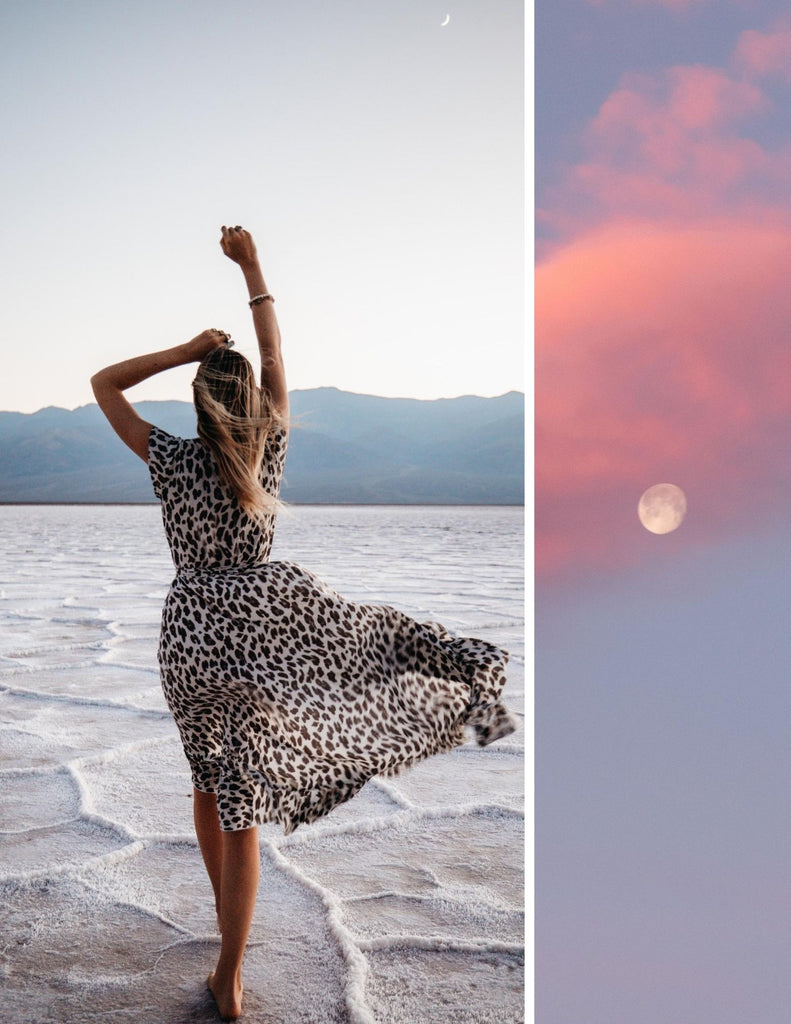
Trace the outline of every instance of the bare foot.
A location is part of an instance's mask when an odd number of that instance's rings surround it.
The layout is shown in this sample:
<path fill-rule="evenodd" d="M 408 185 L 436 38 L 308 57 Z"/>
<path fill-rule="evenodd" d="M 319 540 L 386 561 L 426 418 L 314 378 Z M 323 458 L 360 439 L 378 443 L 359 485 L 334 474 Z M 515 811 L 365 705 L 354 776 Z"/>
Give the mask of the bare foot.
<path fill-rule="evenodd" d="M 237 1020 L 242 1013 L 242 1003 L 243 987 L 238 979 L 234 979 L 228 984 L 223 984 L 215 980 L 215 971 L 207 977 L 207 985 L 217 1005 L 221 1020 L 226 1021 Z"/>

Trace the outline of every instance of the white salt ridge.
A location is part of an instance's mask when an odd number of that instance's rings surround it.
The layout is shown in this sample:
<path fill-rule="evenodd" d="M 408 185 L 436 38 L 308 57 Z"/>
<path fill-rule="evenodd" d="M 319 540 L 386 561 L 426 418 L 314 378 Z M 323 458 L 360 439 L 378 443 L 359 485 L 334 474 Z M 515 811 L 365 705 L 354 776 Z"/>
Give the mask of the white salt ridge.
<path fill-rule="evenodd" d="M 191 783 L 174 725 L 165 711 L 156 668 L 156 640 L 161 606 L 171 572 L 155 508 L 4 508 L 0 516 L 8 572 L 0 603 L 0 907 L 4 948 L 0 962 L 6 1018 L 39 1024 L 99 1019 L 198 1024 L 218 1019 L 203 982 L 217 955 L 213 900 L 192 829 Z M 373 779 L 354 800 L 288 838 L 274 825 L 261 827 L 262 884 L 245 965 L 245 1021 L 380 1024 L 511 1024 L 522 1019 L 522 750 L 518 733 L 486 749 L 468 746 L 421 764 L 399 777 Z M 518 510 L 366 509 L 298 509 L 280 521 L 280 556 L 303 562 L 352 598 L 389 603 L 507 647 L 512 667 L 505 699 L 517 710 L 523 690 L 521 522 Z"/>
<path fill-rule="evenodd" d="M 95 673 L 92 682 L 92 698 L 81 697 L 84 686 L 84 679 L 70 668 L 39 669 L 21 668 L 9 663 L 5 673 L 0 674 L 0 678 L 16 685 L 4 687 L 0 683 L 0 691 L 35 697 L 47 697 L 88 701 L 108 707 L 129 707 L 167 714 L 158 674 L 156 669 L 103 664 L 100 671 Z M 35 681 L 35 690 L 24 686 L 26 673 L 31 681 Z"/>

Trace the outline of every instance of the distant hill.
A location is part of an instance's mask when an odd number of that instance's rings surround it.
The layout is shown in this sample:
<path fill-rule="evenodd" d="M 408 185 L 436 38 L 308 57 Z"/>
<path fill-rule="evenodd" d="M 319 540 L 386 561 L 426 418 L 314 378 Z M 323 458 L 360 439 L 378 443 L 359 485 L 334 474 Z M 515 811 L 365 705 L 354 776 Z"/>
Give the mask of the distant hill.
<path fill-rule="evenodd" d="M 292 427 L 282 495 L 284 501 L 297 503 L 412 504 L 522 504 L 524 495 L 524 395 L 517 391 L 493 398 L 471 396 L 435 400 L 397 399 L 347 393 L 331 387 L 290 392 Z M 145 465 L 118 440 L 95 404 L 71 411 L 51 406 L 32 414 L 0 412 L 0 503 L 27 502 L 127 503 L 155 501 Z M 135 406 L 144 418 L 179 436 L 195 437 L 195 412 L 190 402 L 139 402 Z"/>

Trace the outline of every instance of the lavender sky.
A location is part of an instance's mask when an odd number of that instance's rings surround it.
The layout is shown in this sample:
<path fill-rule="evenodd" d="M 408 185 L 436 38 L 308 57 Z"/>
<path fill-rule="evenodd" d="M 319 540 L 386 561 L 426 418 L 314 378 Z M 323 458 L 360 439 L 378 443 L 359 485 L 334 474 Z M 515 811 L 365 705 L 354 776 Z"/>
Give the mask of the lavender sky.
<path fill-rule="evenodd" d="M 0 163 L 3 208 L 0 286 L 5 362 L 0 381 L 0 409 L 31 411 L 48 404 L 72 407 L 92 400 L 87 380 L 99 366 L 138 352 L 165 347 L 214 326 L 231 331 L 244 352 L 255 352 L 241 277 L 218 249 L 220 225 L 241 223 L 253 231 L 282 324 L 290 388 L 329 385 L 356 391 L 429 398 L 470 393 L 490 395 L 524 386 L 524 13 L 520 0 L 294 0 L 135 0 L 27 0 L 0 4 L 3 159 Z M 136 388 L 132 398 L 189 398 L 189 368 Z"/>
<path fill-rule="evenodd" d="M 536 13 L 537 264 L 536 283 L 537 1006 L 539 1024 L 784 1023 L 791 1000 L 787 953 L 791 938 L 791 817 L 788 794 L 791 757 L 789 594 L 791 583 L 791 99 L 791 20 L 787 3 L 745 0 L 539 0 Z M 676 483 L 687 493 L 688 518 L 676 532 L 660 537 L 641 528 L 636 511 L 641 492 L 657 482 Z"/>

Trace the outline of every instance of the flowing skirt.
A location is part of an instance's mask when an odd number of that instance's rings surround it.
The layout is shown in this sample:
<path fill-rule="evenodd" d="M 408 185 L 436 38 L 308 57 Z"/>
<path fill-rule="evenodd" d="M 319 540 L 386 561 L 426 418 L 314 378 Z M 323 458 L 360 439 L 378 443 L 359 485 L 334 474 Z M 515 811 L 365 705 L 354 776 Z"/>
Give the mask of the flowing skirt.
<path fill-rule="evenodd" d="M 485 641 L 454 637 L 437 623 L 418 623 L 390 606 L 348 602 L 311 573 L 293 563 L 278 561 L 243 568 L 179 571 L 163 607 L 159 657 L 164 694 L 177 725 L 197 790 L 216 793 L 222 830 L 238 830 L 266 822 L 279 822 L 288 834 L 301 823 L 314 821 L 353 795 L 376 774 L 394 774 L 425 757 L 450 750 L 464 742 L 468 726 L 481 746 L 512 733 L 517 724 L 500 701 L 508 654 Z"/>

